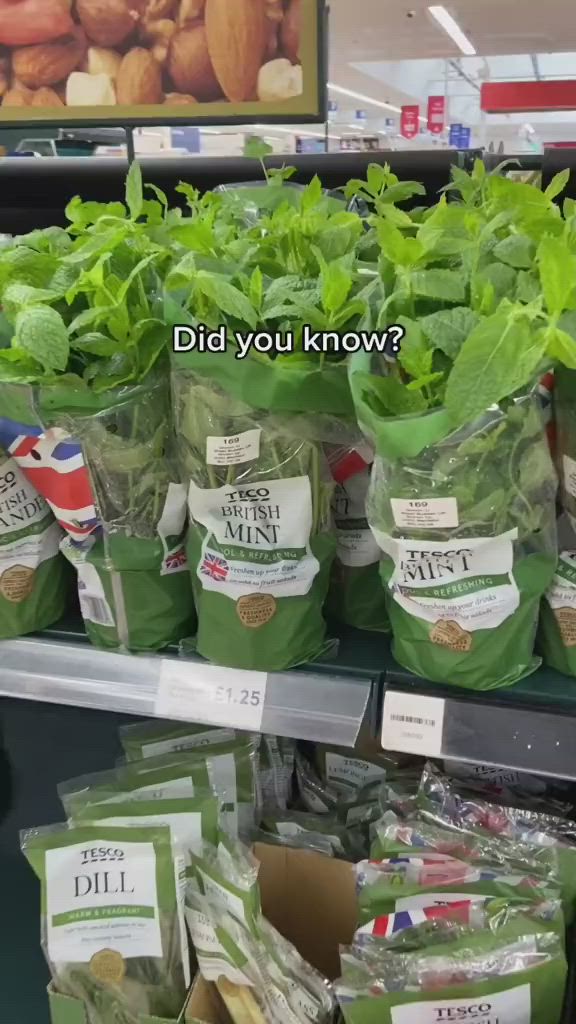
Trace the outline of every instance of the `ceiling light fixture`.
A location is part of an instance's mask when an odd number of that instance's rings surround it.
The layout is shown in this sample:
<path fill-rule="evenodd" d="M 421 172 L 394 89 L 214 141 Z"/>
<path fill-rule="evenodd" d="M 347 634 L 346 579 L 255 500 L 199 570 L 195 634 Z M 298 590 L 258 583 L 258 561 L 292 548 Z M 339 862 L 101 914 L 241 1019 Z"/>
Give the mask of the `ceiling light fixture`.
<path fill-rule="evenodd" d="M 463 54 L 467 56 L 473 56 L 477 55 L 477 51 L 460 27 L 444 6 L 429 6 L 428 10 L 431 15 L 456 44 Z"/>
<path fill-rule="evenodd" d="M 307 130 L 303 130 L 275 125 L 273 126 L 256 124 L 251 127 L 256 129 L 270 131 L 287 133 L 293 135 L 323 139 L 327 137 L 324 131 L 315 132 Z M 339 135 L 329 134 L 327 138 L 334 140 L 339 140 L 340 136 Z"/>
<path fill-rule="evenodd" d="M 328 82 L 328 88 L 334 92 L 338 93 L 363 102 L 400 114 L 402 113 L 402 108 L 384 101 L 381 101 L 374 98 L 347 88 Z M 419 120 L 427 124 L 427 118 L 420 116 Z"/>

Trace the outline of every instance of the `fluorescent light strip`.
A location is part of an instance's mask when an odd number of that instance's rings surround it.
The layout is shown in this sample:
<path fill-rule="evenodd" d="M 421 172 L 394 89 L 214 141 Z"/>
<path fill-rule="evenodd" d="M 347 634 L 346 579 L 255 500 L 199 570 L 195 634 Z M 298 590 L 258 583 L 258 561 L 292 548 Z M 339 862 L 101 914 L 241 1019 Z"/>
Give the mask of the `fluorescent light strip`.
<path fill-rule="evenodd" d="M 392 111 L 399 114 L 402 112 L 401 108 L 392 104 L 385 102 L 355 91 L 342 87 L 328 81 L 328 88 L 334 92 L 368 103 L 386 110 Z M 424 123 L 427 123 L 427 118 L 420 116 L 419 120 Z"/>
<path fill-rule="evenodd" d="M 254 125 L 253 128 L 261 130 L 265 129 L 269 132 L 282 132 L 293 135 L 310 137 L 315 138 L 326 138 L 325 131 L 320 131 L 316 132 L 281 126 L 276 125 L 272 126 L 268 125 Z M 340 136 L 337 135 L 329 134 L 327 138 L 334 140 L 339 140 Z"/>
<path fill-rule="evenodd" d="M 428 10 L 431 15 L 441 27 L 450 37 L 465 56 L 475 56 L 477 51 L 460 27 L 444 6 L 429 6 Z"/>

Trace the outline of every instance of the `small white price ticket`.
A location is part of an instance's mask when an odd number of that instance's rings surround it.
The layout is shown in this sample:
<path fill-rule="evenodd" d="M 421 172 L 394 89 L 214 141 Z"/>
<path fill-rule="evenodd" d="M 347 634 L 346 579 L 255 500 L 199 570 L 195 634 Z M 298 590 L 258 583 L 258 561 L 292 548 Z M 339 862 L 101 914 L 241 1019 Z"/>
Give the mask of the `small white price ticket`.
<path fill-rule="evenodd" d="M 248 731 L 260 732 L 266 696 L 267 673 L 231 669 L 190 661 L 164 658 L 162 662 L 158 690 L 155 705 L 155 714 L 160 717 L 232 727 Z"/>
<path fill-rule="evenodd" d="M 455 528 L 459 526 L 458 506 L 456 498 L 447 497 L 434 499 L 418 500 L 391 499 L 391 503 L 394 520 L 397 527 L 430 529 Z"/>
<path fill-rule="evenodd" d="M 209 465 L 228 466 L 241 464 L 259 459 L 262 428 L 255 428 L 236 435 L 224 436 L 207 436 L 207 447 L 206 460 Z"/>
<path fill-rule="evenodd" d="M 381 743 L 384 749 L 429 757 L 437 757 L 442 755 L 442 742 L 445 707 L 445 699 L 406 693 L 392 690 L 385 693 L 384 702 Z"/>

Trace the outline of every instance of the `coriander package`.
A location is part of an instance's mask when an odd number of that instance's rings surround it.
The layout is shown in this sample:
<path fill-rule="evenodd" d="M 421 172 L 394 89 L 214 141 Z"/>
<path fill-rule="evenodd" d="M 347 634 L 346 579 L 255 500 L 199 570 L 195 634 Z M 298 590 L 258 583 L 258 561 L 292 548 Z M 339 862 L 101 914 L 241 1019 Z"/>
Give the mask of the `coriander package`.
<path fill-rule="evenodd" d="M 54 990 L 83 1002 L 89 1024 L 139 1024 L 140 1014 L 176 1020 L 182 1010 L 190 977 L 190 967 L 184 941 L 181 865 L 173 853 L 170 831 L 167 827 L 117 828 L 103 822 L 97 825 L 61 826 L 27 830 L 21 834 L 22 849 L 41 882 L 42 944 L 51 971 Z"/>
<path fill-rule="evenodd" d="M 0 448 L 0 639 L 8 639 L 46 628 L 54 623 L 63 615 L 67 605 L 69 576 L 66 565 L 59 552 L 59 545 L 63 534 L 47 503 L 23 473 L 15 458 L 8 456 Z"/>

